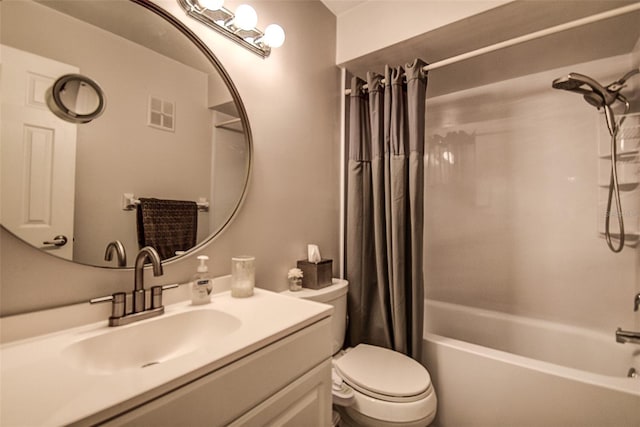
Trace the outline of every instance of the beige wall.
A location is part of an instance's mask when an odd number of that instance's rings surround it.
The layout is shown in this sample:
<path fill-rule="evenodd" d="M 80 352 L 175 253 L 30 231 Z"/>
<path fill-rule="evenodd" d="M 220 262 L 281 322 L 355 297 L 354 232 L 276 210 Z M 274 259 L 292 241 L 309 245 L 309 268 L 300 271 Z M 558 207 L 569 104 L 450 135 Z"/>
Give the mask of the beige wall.
<path fill-rule="evenodd" d="M 286 31 L 287 41 L 267 59 L 262 59 L 185 16 L 175 1 L 160 3 L 191 28 L 211 47 L 233 79 L 247 110 L 254 142 L 254 162 L 248 193 L 241 209 L 228 230 L 197 254 L 210 255 L 210 269 L 214 275 L 230 274 L 230 257 L 240 254 L 256 255 L 258 286 L 274 290 L 286 289 L 286 272 L 297 260 L 306 257 L 306 243 L 318 243 L 325 257 L 334 259 L 334 272 L 338 272 L 339 210 L 339 71 L 335 65 L 335 17 L 318 1 L 252 1 L 258 13 L 261 27 L 271 22 L 278 22 Z M 132 287 L 133 272 L 102 269 L 72 264 L 31 249 L 3 230 L 0 236 L 2 296 L 0 309 L 3 315 L 89 299 Z M 195 271 L 197 261 L 194 254 L 178 261 L 167 263 L 164 277 L 152 279 L 147 272 L 146 284 L 187 281 Z"/>

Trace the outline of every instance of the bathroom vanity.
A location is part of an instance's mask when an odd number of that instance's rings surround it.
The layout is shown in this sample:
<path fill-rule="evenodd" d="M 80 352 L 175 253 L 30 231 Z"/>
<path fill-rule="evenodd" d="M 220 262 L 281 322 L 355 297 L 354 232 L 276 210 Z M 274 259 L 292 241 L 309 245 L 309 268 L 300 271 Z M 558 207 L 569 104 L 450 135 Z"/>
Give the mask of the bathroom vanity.
<path fill-rule="evenodd" d="M 254 297 L 241 299 L 231 298 L 228 291 L 213 296 L 211 305 L 197 306 L 182 302 L 166 306 L 166 313 L 162 316 L 119 327 L 108 327 L 106 320 L 57 332 L 3 344 L 0 349 L 2 393 L 0 419 L 1 426 L 30 425 L 263 425 L 331 425 L 331 306 L 292 298 L 256 288 Z"/>

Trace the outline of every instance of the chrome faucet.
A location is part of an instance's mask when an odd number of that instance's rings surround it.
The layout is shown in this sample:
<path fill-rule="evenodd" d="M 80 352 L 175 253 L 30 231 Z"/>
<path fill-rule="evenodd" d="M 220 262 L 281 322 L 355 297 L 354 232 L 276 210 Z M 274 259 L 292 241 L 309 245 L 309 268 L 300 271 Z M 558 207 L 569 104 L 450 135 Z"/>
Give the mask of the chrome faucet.
<path fill-rule="evenodd" d="M 159 286 L 152 286 L 151 291 L 150 307 L 146 309 L 146 292 L 144 288 L 144 266 L 147 259 L 151 262 L 154 276 L 160 276 L 164 273 L 160 257 L 156 250 L 153 247 L 147 246 L 140 250 L 136 257 L 134 271 L 134 289 L 132 293 L 132 297 L 133 305 L 130 313 L 127 312 L 127 297 L 125 292 L 118 292 L 113 295 L 94 299 L 90 301 L 91 304 L 112 301 L 112 313 L 109 319 L 109 326 L 116 326 L 125 325 L 136 321 L 158 316 L 164 313 L 164 307 L 162 304 L 162 294 L 163 290 L 175 288 L 179 286 L 178 284 Z"/>
<path fill-rule="evenodd" d="M 106 248 L 104 258 L 105 261 L 111 261 L 113 258 L 114 251 L 115 253 L 118 267 L 126 267 L 127 262 L 125 249 L 123 245 L 118 239 L 109 243 Z"/>
<path fill-rule="evenodd" d="M 628 331 L 623 330 L 618 327 L 615 334 L 617 343 L 625 343 L 629 342 L 631 343 L 640 344 L 640 332 Z M 634 311 L 638 311 L 640 308 L 640 293 L 637 293 L 634 299 Z"/>
<path fill-rule="evenodd" d="M 625 331 L 620 328 L 616 329 L 616 341 L 619 343 L 627 343 L 627 342 L 636 344 L 640 344 L 640 332 Z"/>
<path fill-rule="evenodd" d="M 161 276 L 163 273 L 163 269 L 158 252 L 153 247 L 147 246 L 142 248 L 136 256 L 133 298 L 133 313 L 143 312 L 145 308 L 144 269 L 144 265 L 147 260 L 151 261 L 153 268 L 153 272 L 154 276 Z"/>

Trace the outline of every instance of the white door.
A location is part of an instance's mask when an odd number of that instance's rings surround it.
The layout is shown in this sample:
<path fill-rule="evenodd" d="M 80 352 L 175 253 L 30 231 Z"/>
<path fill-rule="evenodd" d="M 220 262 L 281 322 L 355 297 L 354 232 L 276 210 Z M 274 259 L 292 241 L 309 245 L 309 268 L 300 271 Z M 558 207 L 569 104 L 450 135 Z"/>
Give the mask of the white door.
<path fill-rule="evenodd" d="M 1 200 L 0 221 L 11 232 L 36 247 L 52 251 L 55 255 L 68 259 L 73 258 L 73 240 L 75 185 L 76 125 L 57 118 L 46 106 L 45 93 L 58 77 L 65 74 L 78 72 L 78 68 L 0 44 L 0 96 L 2 100 L 0 114 Z M 63 245 L 51 244 L 57 236 L 63 236 L 68 241 Z"/>

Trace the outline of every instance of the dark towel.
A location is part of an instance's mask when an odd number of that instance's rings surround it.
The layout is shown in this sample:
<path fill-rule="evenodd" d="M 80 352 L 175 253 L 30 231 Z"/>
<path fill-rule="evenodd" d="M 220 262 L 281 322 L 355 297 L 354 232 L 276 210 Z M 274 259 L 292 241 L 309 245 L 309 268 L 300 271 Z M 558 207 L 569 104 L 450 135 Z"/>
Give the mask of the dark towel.
<path fill-rule="evenodd" d="M 137 231 L 139 247 L 150 246 L 156 249 L 162 260 L 174 257 L 176 251 L 186 251 L 195 246 L 197 233 L 197 216 L 198 212 L 196 202 L 190 201 L 183 201 L 140 198 L 140 203 L 137 208 Z"/>

